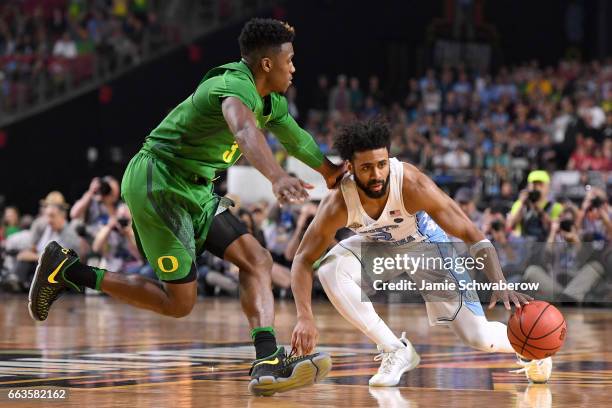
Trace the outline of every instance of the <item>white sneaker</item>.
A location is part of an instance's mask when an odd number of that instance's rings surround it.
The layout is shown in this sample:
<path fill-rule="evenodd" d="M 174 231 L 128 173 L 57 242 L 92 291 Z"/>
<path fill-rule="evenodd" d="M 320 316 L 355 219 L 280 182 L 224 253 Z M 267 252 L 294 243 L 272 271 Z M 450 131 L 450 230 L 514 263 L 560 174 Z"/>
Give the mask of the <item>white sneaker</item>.
<path fill-rule="evenodd" d="M 524 372 L 528 380 L 533 383 L 539 384 L 547 382 L 551 375 L 552 371 L 552 358 L 548 357 L 544 359 L 536 360 L 524 360 L 519 356 L 517 354 L 518 364 L 523 367 L 520 369 L 511 371 L 511 372 L 518 373 Z"/>
<path fill-rule="evenodd" d="M 374 358 L 375 361 L 382 361 L 377 373 L 369 381 L 369 386 L 378 386 L 382 387 L 389 386 L 394 386 L 398 384 L 403 373 L 413 369 L 420 363 L 420 357 L 409 341 L 405 337 L 405 331 L 400 339 L 406 346 L 390 352 L 384 352 L 380 346 L 376 346 L 381 353 Z"/>

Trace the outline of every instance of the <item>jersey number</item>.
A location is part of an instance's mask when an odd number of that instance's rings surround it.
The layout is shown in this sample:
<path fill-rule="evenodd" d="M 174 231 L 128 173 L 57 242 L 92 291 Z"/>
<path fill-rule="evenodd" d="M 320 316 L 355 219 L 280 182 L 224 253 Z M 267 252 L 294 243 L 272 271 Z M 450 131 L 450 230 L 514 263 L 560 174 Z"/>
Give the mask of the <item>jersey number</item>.
<path fill-rule="evenodd" d="M 237 142 L 234 142 L 230 149 L 230 150 L 225 151 L 223 154 L 223 158 L 224 162 L 229 163 L 231 162 L 238 148 L 238 146 Z"/>

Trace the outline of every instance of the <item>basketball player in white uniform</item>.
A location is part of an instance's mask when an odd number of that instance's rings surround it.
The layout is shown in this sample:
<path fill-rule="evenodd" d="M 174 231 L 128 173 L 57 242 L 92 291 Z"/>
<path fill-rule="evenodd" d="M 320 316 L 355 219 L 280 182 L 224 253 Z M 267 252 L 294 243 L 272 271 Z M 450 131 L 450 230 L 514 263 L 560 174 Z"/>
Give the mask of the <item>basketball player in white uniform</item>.
<path fill-rule="evenodd" d="M 341 182 L 340 188 L 332 192 L 322 202 L 300 245 L 292 265 L 292 288 L 296 304 L 298 320 L 292 336 L 292 346 L 305 355 L 314 349 L 318 336 L 311 307 L 311 295 L 314 264 L 331 244 L 337 229 L 347 226 L 357 234 L 342 241 L 330 250 L 320 264 L 318 276 L 329 299 L 342 316 L 372 340 L 380 352 L 376 360 L 382 360 L 379 370 L 369 381 L 370 386 L 397 386 L 402 374 L 418 366 L 420 357 L 405 337 L 398 338 L 378 315 L 360 286 L 362 266 L 362 243 L 385 241 L 391 247 L 430 256 L 442 256 L 437 243 L 449 242 L 447 233 L 462 240 L 468 245 L 471 256 L 483 260 L 485 274 L 491 282 L 506 282 L 493 246 L 462 211 L 458 205 L 436 186 L 434 182 L 414 166 L 389 157 L 390 131 L 382 121 L 355 122 L 336 134 L 335 147 L 343 159 L 348 161 L 350 171 Z M 476 293 L 462 293 L 457 290 L 442 301 L 425 301 L 430 324 L 447 324 L 465 344 L 482 351 L 515 353 L 507 337 L 506 325 L 495 321 L 487 321 Z M 552 362 L 550 357 L 542 360 L 524 360 L 519 357 L 518 362 L 531 382 L 545 383 L 551 375 Z M 454 270 L 420 270 L 410 277 L 420 287 L 420 281 L 471 280 L 466 272 L 459 276 Z M 492 291 L 490 309 L 501 299 L 509 311 L 511 301 L 517 308 L 532 299 L 526 295 L 510 290 Z"/>

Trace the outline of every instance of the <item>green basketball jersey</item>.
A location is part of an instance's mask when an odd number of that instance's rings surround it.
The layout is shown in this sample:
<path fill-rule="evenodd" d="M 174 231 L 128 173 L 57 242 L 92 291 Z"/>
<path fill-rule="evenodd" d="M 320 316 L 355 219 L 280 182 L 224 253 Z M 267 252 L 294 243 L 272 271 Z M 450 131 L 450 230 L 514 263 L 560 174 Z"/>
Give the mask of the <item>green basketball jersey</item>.
<path fill-rule="evenodd" d="M 204 77 L 195 91 L 170 112 L 146 139 L 143 149 L 188 173 L 198 175 L 213 180 L 218 171 L 225 170 L 237 161 L 241 154 L 232 134 L 224 118 L 221 107 L 222 100 L 226 97 L 237 97 L 254 113 L 258 128 L 271 130 L 290 153 L 311 166 L 317 166 L 322 163 L 323 157 L 311 136 L 299 127 L 288 113 L 287 101 L 282 95 L 272 93 L 263 99 L 256 90 L 253 74 L 247 65 L 242 62 L 230 63 L 210 70 Z"/>

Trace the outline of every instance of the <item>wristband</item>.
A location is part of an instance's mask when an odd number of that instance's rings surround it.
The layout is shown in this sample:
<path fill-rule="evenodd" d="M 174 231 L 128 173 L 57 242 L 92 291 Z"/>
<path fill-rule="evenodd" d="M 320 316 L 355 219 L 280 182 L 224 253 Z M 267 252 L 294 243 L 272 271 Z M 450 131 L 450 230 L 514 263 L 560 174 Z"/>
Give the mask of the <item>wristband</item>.
<path fill-rule="evenodd" d="M 486 239 L 484 239 L 472 245 L 469 250 L 470 254 L 473 258 L 475 258 L 477 253 L 481 250 L 485 248 L 494 248 L 494 247 L 490 240 Z"/>

